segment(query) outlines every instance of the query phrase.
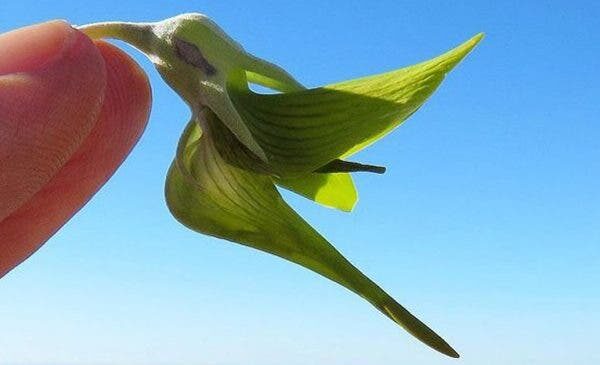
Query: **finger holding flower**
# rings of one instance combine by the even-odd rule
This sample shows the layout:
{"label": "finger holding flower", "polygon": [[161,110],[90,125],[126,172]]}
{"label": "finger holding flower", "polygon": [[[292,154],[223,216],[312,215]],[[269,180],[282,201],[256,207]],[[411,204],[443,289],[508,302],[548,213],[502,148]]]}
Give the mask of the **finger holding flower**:
{"label": "finger holding flower", "polygon": [[54,21],[17,30],[0,36],[0,168],[0,278],[34,252],[81,208],[108,179],[124,159],[140,136],[146,124],[150,108],[150,89],[146,76],[130,57],[114,46],[102,41],[93,41],[84,34],[62,21]]}
{"label": "finger holding flower", "polygon": [[[204,14],[186,14],[155,23],[96,23],[75,30],[61,21],[38,26],[48,28],[42,37],[27,29],[0,37],[0,48],[16,50],[12,59],[0,56],[0,261],[0,277],[37,249],[93,195],[118,167],[142,133],[150,110],[150,94],[146,76],[130,58],[113,46],[93,39],[114,38],[128,42],[150,57],[162,77],[190,107],[191,118],[181,138],[165,186],[166,203],[176,219],[193,230],[262,250],[303,266],[351,290],[424,343],[451,357],[460,356],[451,346],[348,261],[284,201],[276,187],[285,188],[323,205],[350,212],[358,200],[351,172],[384,172],[386,168],[349,161],[350,156],[381,139],[418,110],[451,70],[481,41],[482,34],[431,60],[394,71],[325,86],[307,89],[281,68],[248,53]],[[270,88],[279,93],[259,94],[249,89],[250,82]],[[23,34],[29,34],[29,47],[19,41]],[[30,47],[38,41],[42,47]]]}

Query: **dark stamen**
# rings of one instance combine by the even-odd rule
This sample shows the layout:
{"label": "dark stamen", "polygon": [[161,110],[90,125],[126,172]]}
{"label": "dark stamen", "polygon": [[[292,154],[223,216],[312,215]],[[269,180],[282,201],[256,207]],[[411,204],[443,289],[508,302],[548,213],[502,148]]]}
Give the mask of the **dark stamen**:
{"label": "dark stamen", "polygon": [[332,161],[320,168],[314,171],[320,173],[328,173],[351,172],[370,172],[374,173],[381,174],[385,173],[386,168],[381,166],[370,165],[337,159]]}

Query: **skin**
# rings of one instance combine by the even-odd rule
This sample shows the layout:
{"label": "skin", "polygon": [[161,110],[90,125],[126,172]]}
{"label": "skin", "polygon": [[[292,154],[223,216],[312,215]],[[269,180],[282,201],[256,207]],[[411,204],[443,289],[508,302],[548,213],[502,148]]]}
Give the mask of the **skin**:
{"label": "skin", "polygon": [[146,75],[132,59],[114,46],[101,41],[93,41],[61,20],[20,29],[0,36],[0,277],[5,275],[37,250],[84,205],[112,175],[128,154],[142,134],[149,116],[151,97],[150,87]]}
{"label": "skin", "polygon": [[[447,73],[463,59],[483,37],[479,34],[449,52],[425,62],[390,72],[307,90],[279,67],[248,54],[205,15],[185,14],[156,23],[96,23],[79,28],[94,38],[111,37],[127,41],[148,55],[165,81],[189,104],[193,116],[183,135],[166,183],[166,202],[174,216],[191,229],[265,251],[308,268],[353,291],[427,345],[453,358],[460,355],[444,340],[355,267],[324,238],[285,203],[274,184],[288,188],[318,202],[349,211],[358,198],[349,174],[335,180],[332,174],[359,171],[383,172],[385,168],[340,160],[379,140],[416,111],[441,83]],[[63,22],[53,22],[0,36],[0,277],[39,248],[59,228],[102,186],[129,152],[144,129],[150,102],[147,80],[137,66],[124,54],[106,43],[95,43]],[[283,92],[275,95],[251,93],[247,82],[256,83]],[[323,173],[332,175],[331,180],[317,177]]]}

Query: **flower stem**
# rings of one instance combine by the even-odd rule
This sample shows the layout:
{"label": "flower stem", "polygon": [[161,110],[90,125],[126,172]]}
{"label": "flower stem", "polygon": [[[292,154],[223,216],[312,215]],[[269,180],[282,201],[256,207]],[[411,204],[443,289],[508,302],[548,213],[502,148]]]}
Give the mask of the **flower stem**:
{"label": "flower stem", "polygon": [[93,39],[111,38],[126,42],[143,52],[149,55],[153,53],[151,47],[155,43],[154,40],[155,36],[152,30],[152,25],[148,23],[107,22],[97,23],[89,24],[77,27],[81,31]]}

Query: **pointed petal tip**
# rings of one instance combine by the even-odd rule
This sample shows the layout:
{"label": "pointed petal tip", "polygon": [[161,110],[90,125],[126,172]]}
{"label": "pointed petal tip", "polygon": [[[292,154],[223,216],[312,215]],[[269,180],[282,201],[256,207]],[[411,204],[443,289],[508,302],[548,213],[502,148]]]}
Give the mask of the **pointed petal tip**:
{"label": "pointed petal tip", "polygon": [[485,33],[483,32],[479,32],[464,43],[463,44],[463,45],[466,49],[466,53],[468,53],[478,45],[485,37]]}
{"label": "pointed petal tip", "polygon": [[442,354],[443,354],[449,357],[457,359],[460,358],[460,354],[453,348],[447,342],[440,338],[441,342],[435,344],[425,342],[428,346]]}
{"label": "pointed petal tip", "polygon": [[453,349],[452,350],[451,348],[452,352],[448,354],[447,355],[453,358],[457,358],[456,359],[460,358],[460,354],[458,353]]}
{"label": "pointed petal tip", "polygon": [[234,134],[243,145],[252,153],[257,157],[264,163],[269,164],[269,159],[263,148],[259,145],[251,135],[247,135],[236,131]]}
{"label": "pointed petal tip", "polygon": [[474,45],[475,45],[480,42],[484,37],[485,39],[485,33],[483,32],[479,32],[473,36],[467,41],[464,43],[474,43]]}
{"label": "pointed petal tip", "polygon": [[436,348],[436,350],[445,355],[449,357],[457,359],[460,358],[460,354],[446,342],[445,341],[443,347]]}
{"label": "pointed petal tip", "polygon": [[460,354],[449,345],[448,343],[444,342],[444,344],[438,347],[433,347],[435,350],[449,357],[457,359],[460,358]]}
{"label": "pointed petal tip", "polygon": [[466,52],[468,52],[474,48],[485,36],[485,33],[481,32],[479,32],[466,41],[461,44],[458,48],[462,48],[466,50]]}
{"label": "pointed petal tip", "polygon": [[261,161],[268,164],[269,162],[269,160],[266,154],[262,148],[258,145],[256,146],[259,146],[252,151],[259,157]]}
{"label": "pointed petal tip", "polygon": [[481,32],[473,36],[465,42],[459,46],[459,49],[461,49],[465,55],[467,54],[475,48],[481,41],[485,37],[485,33]]}
{"label": "pointed petal tip", "polygon": [[431,348],[443,354],[453,358],[459,358],[460,356],[444,339],[400,305],[392,299],[389,303],[379,307],[380,310],[391,319],[406,330],[416,338]]}
{"label": "pointed petal tip", "polygon": [[458,46],[439,56],[429,61],[424,62],[428,63],[432,61],[439,61],[438,66],[445,66],[447,73],[451,70],[463,60],[478,44],[484,37],[484,33],[478,33],[469,39]]}

